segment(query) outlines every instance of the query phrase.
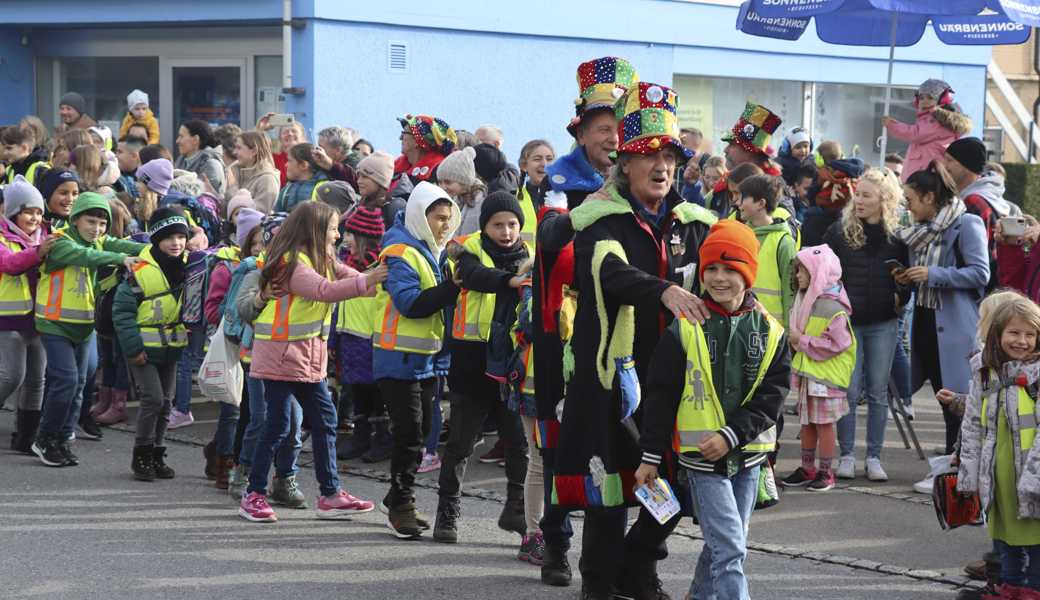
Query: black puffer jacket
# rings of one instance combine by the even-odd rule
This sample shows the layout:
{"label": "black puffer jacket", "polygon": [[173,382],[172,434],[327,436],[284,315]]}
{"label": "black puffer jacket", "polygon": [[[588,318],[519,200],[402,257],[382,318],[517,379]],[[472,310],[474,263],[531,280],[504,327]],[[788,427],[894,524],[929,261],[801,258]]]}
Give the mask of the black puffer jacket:
{"label": "black puffer jacket", "polygon": [[838,256],[842,270],[842,280],[852,306],[851,321],[853,325],[867,325],[890,320],[898,316],[896,301],[898,295],[900,307],[909,300],[910,288],[897,285],[884,262],[893,258],[905,266],[909,266],[907,247],[900,241],[885,235],[882,225],[863,224],[867,243],[857,250],[850,247],[843,234],[842,223],[840,219],[828,228],[823,240]]}

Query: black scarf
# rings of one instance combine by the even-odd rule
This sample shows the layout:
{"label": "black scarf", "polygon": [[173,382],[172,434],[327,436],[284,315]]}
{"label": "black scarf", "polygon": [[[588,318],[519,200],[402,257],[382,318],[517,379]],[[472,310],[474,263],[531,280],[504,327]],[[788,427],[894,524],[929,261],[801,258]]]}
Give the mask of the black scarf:
{"label": "black scarf", "polygon": [[177,256],[170,256],[158,248],[158,246],[152,245],[150,253],[160,268],[168,283],[171,290],[181,287],[185,279],[186,273],[186,267],[183,255]]}
{"label": "black scarf", "polygon": [[516,273],[521,263],[528,258],[529,254],[526,246],[520,238],[511,247],[505,248],[501,246],[487,236],[481,233],[481,245],[491,258],[497,268],[503,270],[513,273]]}

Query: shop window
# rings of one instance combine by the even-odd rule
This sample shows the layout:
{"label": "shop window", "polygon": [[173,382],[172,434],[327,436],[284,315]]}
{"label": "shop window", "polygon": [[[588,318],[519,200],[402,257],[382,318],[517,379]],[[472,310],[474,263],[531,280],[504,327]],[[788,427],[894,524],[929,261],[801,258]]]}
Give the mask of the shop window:
{"label": "shop window", "polygon": [[[39,70],[40,78],[50,77],[45,87],[41,85],[38,110],[42,116],[57,114],[57,104],[60,96],[69,91],[79,92],[86,101],[87,112],[97,120],[110,126],[114,122],[116,128],[128,111],[126,96],[134,89],[140,89],[149,95],[150,108],[158,119],[161,109],[159,99],[159,57],[97,57],[89,58],[67,57],[58,59],[41,59],[40,63],[48,63],[47,68]],[[57,69],[57,90],[53,87],[54,69]]]}

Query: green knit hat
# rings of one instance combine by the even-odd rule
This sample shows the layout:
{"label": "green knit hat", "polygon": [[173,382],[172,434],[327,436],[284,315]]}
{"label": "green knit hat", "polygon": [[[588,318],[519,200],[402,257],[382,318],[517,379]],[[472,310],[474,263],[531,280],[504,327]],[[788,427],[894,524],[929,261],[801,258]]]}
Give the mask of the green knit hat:
{"label": "green knit hat", "polygon": [[92,209],[99,208],[104,210],[109,221],[111,221],[111,210],[107,199],[100,194],[93,192],[85,192],[77,196],[70,213],[70,220],[74,220],[78,214]]}

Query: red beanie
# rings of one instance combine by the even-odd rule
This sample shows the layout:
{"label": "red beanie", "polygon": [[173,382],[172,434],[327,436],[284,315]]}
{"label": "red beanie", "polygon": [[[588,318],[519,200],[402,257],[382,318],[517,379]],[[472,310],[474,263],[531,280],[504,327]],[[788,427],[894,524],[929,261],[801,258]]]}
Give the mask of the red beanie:
{"label": "red beanie", "polygon": [[707,266],[720,262],[741,274],[748,288],[752,287],[757,275],[758,263],[759,243],[752,229],[735,219],[725,219],[717,222],[711,228],[699,251],[699,277],[703,281],[704,271]]}
{"label": "red beanie", "polygon": [[345,228],[347,232],[372,238],[381,239],[385,232],[384,222],[382,216],[381,211],[377,209],[371,209],[364,206],[358,206],[347,220]]}

